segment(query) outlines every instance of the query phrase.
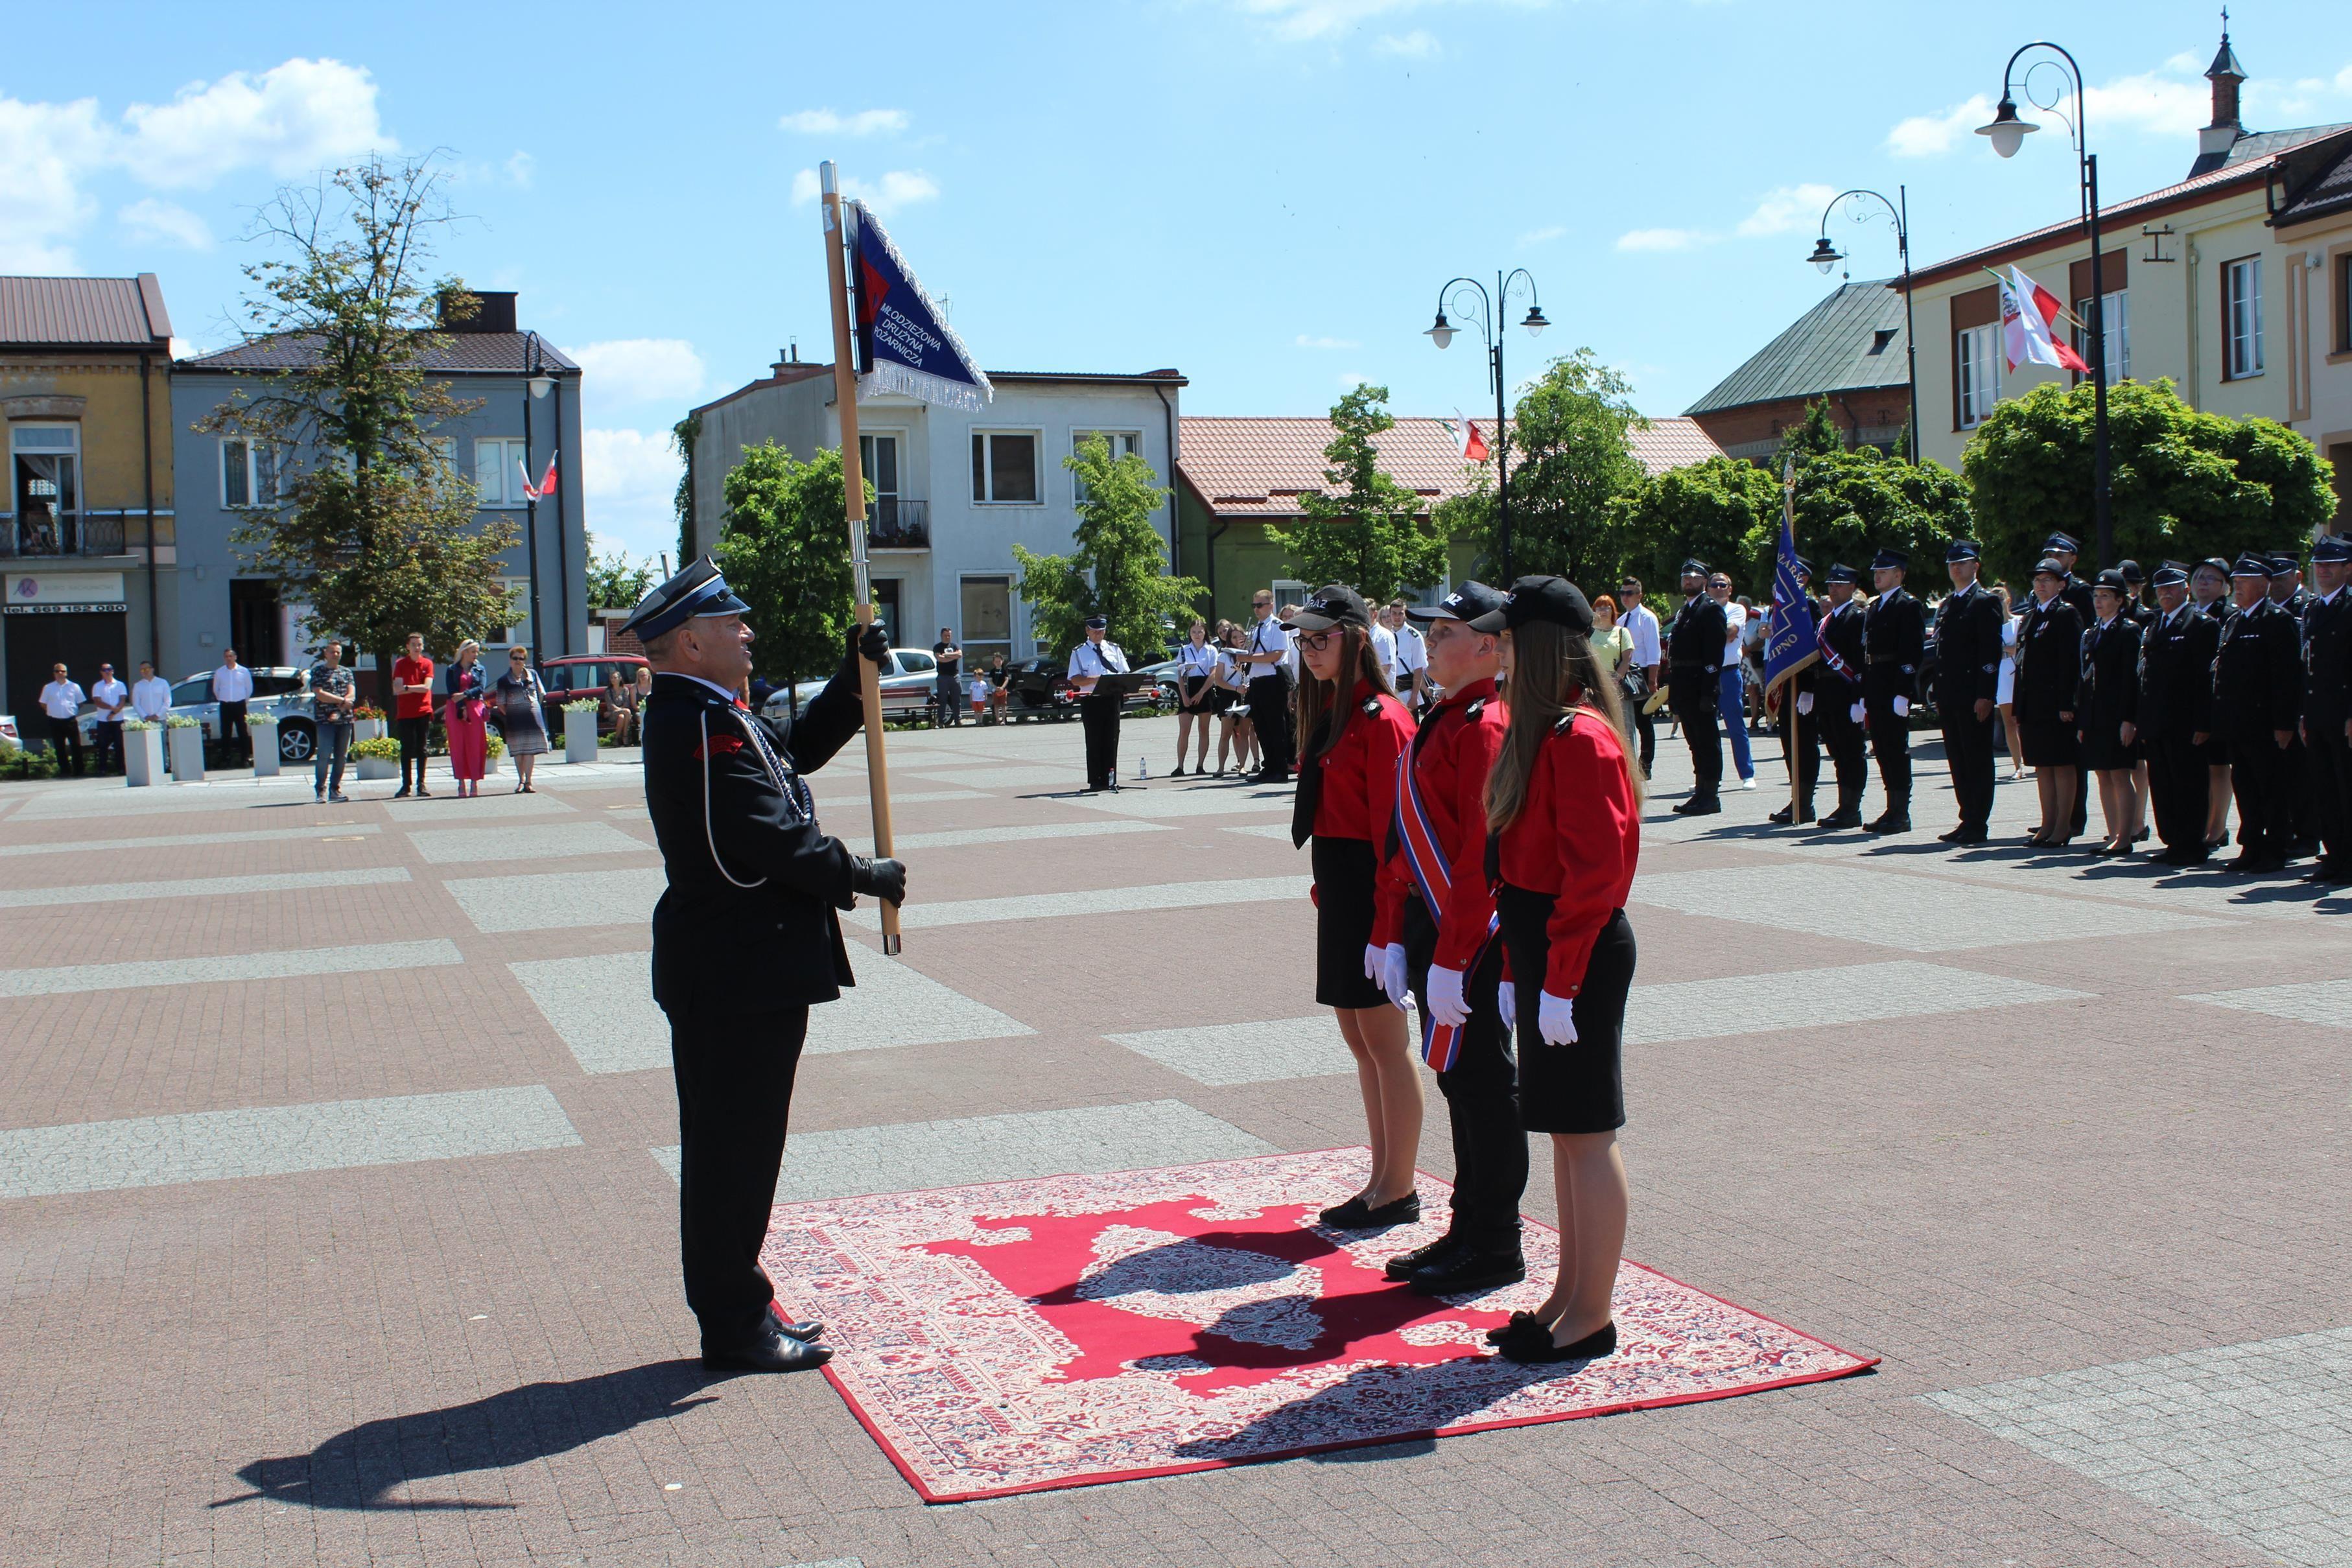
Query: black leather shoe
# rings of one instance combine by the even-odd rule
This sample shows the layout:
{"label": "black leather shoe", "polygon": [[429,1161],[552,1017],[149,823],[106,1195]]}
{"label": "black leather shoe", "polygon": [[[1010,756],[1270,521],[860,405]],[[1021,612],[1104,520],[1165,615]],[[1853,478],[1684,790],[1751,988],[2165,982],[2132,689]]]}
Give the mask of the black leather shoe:
{"label": "black leather shoe", "polygon": [[1768,814],[1768,821],[1778,825],[1790,825],[1793,821],[1793,809],[1790,807],[1783,807]]}
{"label": "black leather shoe", "polygon": [[1384,1276],[1391,1281],[1403,1282],[1412,1277],[1415,1271],[1430,1265],[1442,1263],[1465,1245],[1450,1232],[1430,1242],[1390,1259],[1384,1266]]}
{"label": "black leather shoe", "polygon": [[1675,807],[1676,811],[1688,816],[1699,816],[1721,813],[1722,808],[1718,797],[1711,796],[1696,797]]}
{"label": "black leather shoe", "polygon": [[822,1321],[807,1320],[784,1320],[772,1301],[767,1311],[766,1325],[777,1332],[802,1342],[813,1342],[824,1334],[826,1325]]}
{"label": "black leather shoe", "polygon": [[1525,1312],[1514,1311],[1505,1325],[1486,1331],[1485,1337],[1488,1343],[1499,1345],[1507,1338],[1517,1333],[1522,1333],[1531,1329],[1542,1328],[1549,1338],[1549,1331],[1535,1315]]}
{"label": "black leather shoe", "polygon": [[734,1345],[716,1346],[705,1343],[700,1361],[705,1369],[767,1373],[782,1373],[811,1369],[824,1365],[834,1354],[830,1348],[807,1343],[775,1331],[764,1324],[751,1339]]}
{"label": "black leather shoe", "polygon": [[1440,1259],[1414,1271],[1410,1278],[1411,1290],[1418,1296],[1443,1296],[1469,1293],[1522,1281],[1526,1276],[1525,1260],[1517,1252],[1485,1251],[1465,1247],[1452,1257]]}
{"label": "black leather shoe", "polygon": [[1988,828],[1980,825],[1957,829],[1953,833],[1945,836],[1945,841],[1959,846],[1968,846],[1989,842],[1990,831]]}
{"label": "black leather shoe", "polygon": [[1824,830],[1846,830],[1858,829],[1863,826],[1863,821],[1857,810],[1841,810],[1819,820],[1818,825]]}
{"label": "black leather shoe", "polygon": [[1342,1204],[1323,1210],[1319,1218],[1325,1225],[1342,1229],[1361,1229],[1382,1228],[1419,1221],[1420,1206],[1417,1193],[1410,1193],[1402,1197],[1376,1207],[1366,1205],[1360,1194]]}
{"label": "black leather shoe", "polygon": [[1613,1354],[1617,1347],[1617,1333],[1612,1321],[1587,1336],[1565,1345],[1553,1345],[1548,1333],[1538,1340],[1531,1336],[1508,1338],[1502,1343],[1502,1354],[1512,1361],[1524,1364],[1541,1364],[1599,1359]]}
{"label": "black leather shoe", "polygon": [[1890,811],[1869,822],[1865,830],[1874,834],[1885,834],[1908,832],[1912,828],[1907,813],[1897,814]]}

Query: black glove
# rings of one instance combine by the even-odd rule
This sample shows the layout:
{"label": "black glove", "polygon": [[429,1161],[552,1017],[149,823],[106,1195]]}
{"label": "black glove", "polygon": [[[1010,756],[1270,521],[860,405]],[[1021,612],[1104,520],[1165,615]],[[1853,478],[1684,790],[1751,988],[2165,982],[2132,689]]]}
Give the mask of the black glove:
{"label": "black glove", "polygon": [[889,641],[887,633],[880,624],[877,623],[861,628],[853,624],[848,632],[849,652],[854,656],[861,654],[879,666],[887,666],[889,660]]}
{"label": "black glove", "polygon": [[895,905],[903,904],[906,891],[906,869],[903,863],[894,859],[854,856],[852,888],[854,893],[877,896]]}

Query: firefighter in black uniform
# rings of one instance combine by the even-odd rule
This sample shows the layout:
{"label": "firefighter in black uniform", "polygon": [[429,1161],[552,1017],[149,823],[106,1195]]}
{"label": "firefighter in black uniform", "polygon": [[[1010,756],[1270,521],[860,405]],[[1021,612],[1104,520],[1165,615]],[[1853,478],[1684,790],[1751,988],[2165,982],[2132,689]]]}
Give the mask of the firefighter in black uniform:
{"label": "firefighter in black uniform", "polygon": [[1979,548],[1974,541],[1958,540],[1947,549],[1947,567],[1955,589],[1940,607],[1934,632],[1938,662],[1934,693],[1959,818],[1957,827],[1939,837],[1945,843],[1973,844],[1987,841],[1995,790],[1993,741],[2003,618],[1998,600],[1979,582]]}
{"label": "firefighter in black uniform", "polygon": [[668,881],[652,920],[654,998],[668,1017],[679,1105],[682,1261],[688,1303],[700,1322],[705,1366],[774,1373],[823,1364],[831,1352],[814,1343],[823,1325],[783,1319],[760,1258],[777,1183],[795,1072],[812,1004],[832,1001],[853,981],[837,916],[861,893],[901,902],[906,874],[898,862],[859,857],[819,829],[804,773],[822,766],[858,730],[863,719],[856,658],[887,659],[887,640],[878,626],[855,632],[839,671],[788,727],[772,727],[736,697],[751,667],[746,611],[707,557],[649,593],[624,626],[640,639],[656,674],[642,732],[646,798]]}
{"label": "firefighter in black uniform", "polygon": [[2238,610],[2222,629],[2214,668],[2214,712],[2227,739],[2241,827],[2241,852],[2231,863],[2234,869],[2258,873],[2285,866],[2294,848],[2293,783],[2287,772],[2287,747],[2296,737],[2302,694],[2301,649],[2296,622],[2267,597],[2271,563],[2250,553],[2240,558],[2231,575]]}
{"label": "firefighter in black uniform", "polygon": [[1882,814],[1866,825],[1873,834],[1910,831],[1911,764],[1908,749],[1908,714],[1925,650],[1925,617],[1919,602],[1903,587],[1908,556],[1892,549],[1880,550],[1872,564],[1876,594],[1864,615],[1864,702],[1872,752],[1876,760],[1886,804]]}
{"label": "firefighter in black uniform", "polygon": [[2155,618],[2144,632],[2138,655],[2136,731],[2145,748],[2155,831],[2164,847],[2155,859],[2176,866],[2200,863],[2210,855],[2206,836],[2210,808],[2208,746],[2213,727],[2212,668],[2220,636],[2220,622],[2189,604],[2189,569],[2181,562],[2165,561],[2151,579],[2158,601]]}
{"label": "firefighter in black uniform", "polygon": [[2309,879],[2332,883],[2352,882],[2352,539],[2329,535],[2314,546],[2314,572],[2321,593],[2310,601],[2304,617],[2305,687],[2302,737],[2309,750],[2317,800],[2322,857]]}
{"label": "firefighter in black uniform", "polygon": [[1815,687],[1816,712],[1837,783],[1837,809],[1819,822],[1823,829],[1862,828],[1861,804],[1867,780],[1863,697],[1866,660],[1864,645],[1864,611],[1855,601],[1857,573],[1850,565],[1832,564],[1824,577],[1827,605],[1817,628],[1822,658]]}
{"label": "firefighter in black uniform", "polygon": [[2045,541],[2042,551],[2043,558],[2055,559],[2064,572],[2059,596],[2074,607],[2084,627],[2094,625],[2097,619],[2094,607],[2091,582],[2076,574],[2074,570],[2079,556],[2079,546],[2071,537],[2062,532],[2053,532]]}
{"label": "firefighter in black uniform", "polygon": [[[2290,791],[2294,804],[2294,842],[2291,857],[2297,858],[2320,853],[2320,803],[2317,779],[2308,746],[2299,732],[2288,749],[2287,762]],[[2313,596],[2302,586],[2300,567],[2295,556],[2283,554],[2269,556],[2268,598],[2295,622],[2299,640]]]}
{"label": "firefighter in black uniform", "polygon": [[1719,791],[1723,763],[1718,721],[1721,672],[1728,622],[1723,609],[1706,591],[1707,567],[1693,559],[1682,567],[1680,585],[1685,600],[1669,627],[1667,654],[1670,705],[1692,753],[1695,779],[1692,795],[1673,809],[1677,814],[1709,814],[1720,812]]}
{"label": "firefighter in black uniform", "polygon": [[[1782,824],[1807,824],[1816,821],[1815,800],[1821,761],[1819,683],[1822,667],[1818,660],[1797,672],[1780,688],[1780,727],[1784,759],[1798,785],[1795,807],[1785,806],[1770,813],[1770,821]],[[1811,567],[1800,558],[1795,565],[1801,597],[1788,613],[1803,616],[1818,628],[1822,609],[1810,591]]]}

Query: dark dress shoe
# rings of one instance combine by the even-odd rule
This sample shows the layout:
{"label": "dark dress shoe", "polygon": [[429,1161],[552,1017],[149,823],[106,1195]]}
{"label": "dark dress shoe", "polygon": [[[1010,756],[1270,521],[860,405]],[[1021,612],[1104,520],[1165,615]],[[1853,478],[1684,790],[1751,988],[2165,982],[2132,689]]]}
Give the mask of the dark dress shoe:
{"label": "dark dress shoe", "polygon": [[[1539,1319],[1530,1312],[1514,1311],[1505,1325],[1486,1331],[1485,1337],[1489,1344],[1499,1344],[1516,1333],[1523,1333],[1531,1328],[1545,1327]],[[1545,1331],[1548,1338],[1549,1332],[1547,1327]]]}
{"label": "dark dress shoe", "polygon": [[1420,1206],[1417,1193],[1410,1193],[1402,1197],[1376,1207],[1367,1205],[1360,1195],[1322,1211],[1319,1217],[1324,1224],[1339,1229],[1361,1229],[1384,1228],[1419,1221]]}
{"label": "dark dress shoe", "polygon": [[1517,1251],[1488,1251],[1465,1248],[1450,1257],[1441,1259],[1412,1272],[1409,1283],[1414,1295],[1443,1296],[1470,1293],[1523,1281],[1527,1272],[1523,1257]]}
{"label": "dark dress shoe", "polygon": [[1937,836],[1937,841],[1948,843],[1957,843],[1962,841],[1968,830],[1958,827]]}
{"label": "dark dress shoe", "polygon": [[1466,1244],[1450,1232],[1430,1242],[1388,1260],[1384,1267],[1384,1277],[1392,1281],[1402,1282],[1410,1279],[1416,1270],[1444,1260]]}
{"label": "dark dress shoe", "polygon": [[2337,884],[2352,882],[2352,868],[2335,864],[2324,861],[2311,870],[2305,873],[2301,880],[2320,883]]}
{"label": "dark dress shoe", "polygon": [[1768,814],[1768,821],[1773,823],[1782,825],[1790,825],[1793,821],[1793,809],[1790,807],[1783,807]]}
{"label": "dark dress shoe", "polygon": [[787,1320],[782,1317],[772,1301],[767,1311],[766,1322],[767,1327],[794,1339],[805,1342],[814,1342],[824,1334],[826,1325],[822,1321],[807,1320]]}
{"label": "dark dress shoe", "polygon": [[1502,1343],[1502,1354],[1510,1360],[1523,1364],[1543,1364],[1599,1359],[1613,1354],[1617,1347],[1617,1332],[1612,1321],[1591,1334],[1565,1345],[1554,1345],[1548,1333],[1538,1340],[1531,1336],[1508,1338]]}
{"label": "dark dress shoe", "polygon": [[1698,816],[1721,813],[1722,808],[1718,797],[1711,796],[1693,798],[1676,807],[1675,810],[1685,815]]}
{"label": "dark dress shoe", "polygon": [[706,1369],[765,1373],[782,1373],[811,1369],[824,1365],[834,1355],[831,1348],[810,1343],[774,1330],[763,1322],[760,1331],[748,1340],[733,1345],[704,1344],[700,1362]]}
{"label": "dark dress shoe", "polygon": [[1862,828],[1863,821],[1858,811],[1841,810],[1821,819],[1818,825],[1825,830],[1847,830]]}
{"label": "dark dress shoe", "polygon": [[1911,831],[1911,822],[1906,813],[1887,812],[1868,823],[1866,831],[1874,834],[1902,833]]}
{"label": "dark dress shoe", "polygon": [[2131,841],[2137,843],[2148,841],[2152,835],[2152,829],[2145,826],[2137,831]]}
{"label": "dark dress shoe", "polygon": [[1981,824],[1959,829],[1947,838],[1948,841],[1960,846],[1970,846],[1988,842],[1990,836],[1989,828]]}

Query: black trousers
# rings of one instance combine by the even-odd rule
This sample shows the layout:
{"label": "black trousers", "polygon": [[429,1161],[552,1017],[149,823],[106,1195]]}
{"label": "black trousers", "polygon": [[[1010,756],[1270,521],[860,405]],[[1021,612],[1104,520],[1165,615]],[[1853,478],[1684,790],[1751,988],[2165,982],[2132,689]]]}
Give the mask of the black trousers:
{"label": "black trousers", "polygon": [[1866,696],[1865,705],[1870,750],[1876,762],[1887,810],[1897,815],[1908,815],[1913,784],[1911,759],[1908,749],[1908,716],[1896,715],[1892,706],[1895,694],[1891,692]]}
{"label": "black trousers", "polygon": [[[410,770],[413,759],[415,770],[415,788],[421,792],[425,789],[427,760],[430,716],[396,718],[394,726],[401,750],[401,789],[410,789]],[[587,722],[593,723],[592,716]]]}
{"label": "black trousers", "polygon": [[1723,771],[1722,742],[1719,728],[1720,687],[1719,676],[1696,668],[1670,678],[1669,702],[1691,752],[1695,777],[1693,799],[1710,799],[1718,796]]}
{"label": "black trousers", "polygon": [[1121,700],[1118,695],[1108,695],[1082,696],[1077,705],[1085,738],[1085,755],[1088,787],[1098,790],[1112,788],[1116,779]]}
{"label": "black trousers", "polygon": [[85,769],[86,750],[77,718],[59,719],[53,716],[48,718],[48,733],[52,749],[58,758],[60,773],[69,769],[72,776],[81,777]]}
{"label": "black trousers", "polygon": [[2147,746],[2150,801],[2156,837],[2169,851],[2203,855],[2210,792],[2209,766],[2205,749],[2192,744],[2187,736],[2155,737]]}
{"label": "black trousers", "polygon": [[1818,694],[1815,715],[1834,771],[1837,792],[1837,812],[1859,811],[1867,781],[1866,742],[1863,727],[1850,716],[1853,698],[1846,691],[1825,691]]}
{"label": "black trousers", "polygon": [[122,721],[100,720],[93,726],[95,765],[100,773],[123,770],[124,765]]}
{"label": "black trousers", "polygon": [[1999,720],[1996,713],[1980,721],[1974,715],[1974,699],[1962,698],[1953,703],[1939,703],[1939,716],[1952,786],[1959,811],[1958,826],[1972,830],[1987,827],[1996,791],[1994,736]]}
{"label": "black trousers", "polygon": [[1645,778],[1654,772],[1656,746],[1656,715],[1646,707],[1647,700],[1645,696],[1628,705],[1638,736],[1639,758]]}
{"label": "black trousers", "polygon": [[2241,821],[2240,840],[2247,857],[2283,860],[2291,857],[2295,837],[2294,816],[2297,782],[2289,774],[2289,751],[2278,746],[2270,732],[2254,735],[2232,734],[2229,738],[2234,795]]}
{"label": "black trousers", "polygon": [[1813,814],[1821,763],[1820,733],[1822,718],[1818,703],[1811,713],[1799,714],[1794,707],[1800,695],[1783,686],[1779,727],[1784,763],[1792,770],[1801,814]]}
{"label": "black trousers", "polygon": [[2299,733],[2285,752],[2289,772],[2294,840],[2299,843],[2310,843],[2322,838],[2322,792],[2318,768],[2311,748]]}
{"label": "black trousers", "polygon": [[1261,752],[1263,772],[1275,779],[1288,778],[1294,767],[1294,742],[1290,730],[1289,685],[1287,680],[1278,674],[1249,680],[1246,690],[1247,705]]}
{"label": "black trousers", "polygon": [[249,759],[251,741],[247,721],[247,702],[221,701],[218,706],[221,745],[225,752]]}
{"label": "black trousers", "polygon": [[[1447,1106],[1455,1170],[1449,1233],[1483,1249],[1517,1253],[1520,1249],[1520,1203],[1528,1177],[1528,1152],[1517,1111],[1516,1060],[1497,1007],[1504,944],[1491,942],[1478,967],[1465,977],[1465,997],[1470,1009],[1453,1067],[1436,1076]],[[1439,935],[1437,925],[1418,895],[1405,900],[1404,942],[1410,983],[1421,1004],[1423,1027],[1427,1027],[1427,975]]]}
{"label": "black trousers", "polygon": [[2318,828],[2324,862],[2332,869],[2352,873],[2352,745],[2340,728],[2327,734],[2314,733],[2308,746],[2317,806]]}
{"label": "black trousers", "polygon": [[673,1063],[679,1102],[681,1252],[687,1301],[699,1321],[706,1346],[739,1344],[756,1332],[773,1297],[773,1287],[760,1260],[777,1186],[796,1070],[805,1037],[809,1009],[804,1006],[751,1016],[672,1015]]}

